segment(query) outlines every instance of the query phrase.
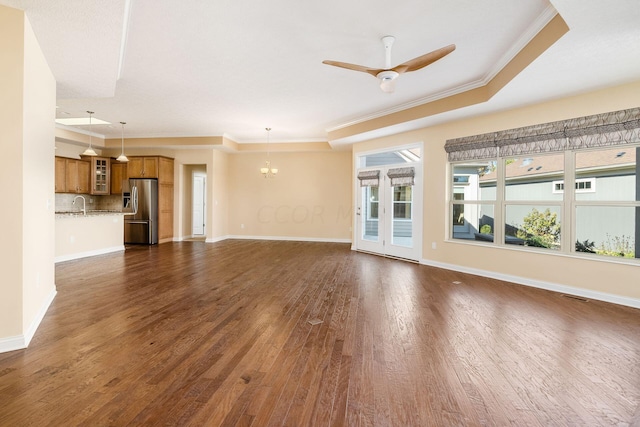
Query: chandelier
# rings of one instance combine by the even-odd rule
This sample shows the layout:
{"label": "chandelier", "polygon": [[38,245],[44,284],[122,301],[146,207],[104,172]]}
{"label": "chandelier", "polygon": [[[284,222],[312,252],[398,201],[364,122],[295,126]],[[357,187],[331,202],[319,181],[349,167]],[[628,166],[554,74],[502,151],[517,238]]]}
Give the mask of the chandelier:
{"label": "chandelier", "polygon": [[278,169],[272,167],[269,159],[270,155],[269,146],[270,148],[270,134],[271,128],[265,128],[267,132],[267,159],[264,167],[260,168],[260,172],[265,178],[269,178],[274,177],[278,173]]}

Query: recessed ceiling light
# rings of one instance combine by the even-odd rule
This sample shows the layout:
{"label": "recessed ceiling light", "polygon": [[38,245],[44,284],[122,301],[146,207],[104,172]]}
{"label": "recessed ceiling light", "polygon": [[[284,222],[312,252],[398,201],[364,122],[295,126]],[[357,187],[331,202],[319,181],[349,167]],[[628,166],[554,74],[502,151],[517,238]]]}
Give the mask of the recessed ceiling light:
{"label": "recessed ceiling light", "polygon": [[[71,126],[78,126],[89,125],[89,117],[85,118],[61,118],[55,119],[56,123]],[[112,123],[93,117],[90,124],[97,125],[108,125]]]}

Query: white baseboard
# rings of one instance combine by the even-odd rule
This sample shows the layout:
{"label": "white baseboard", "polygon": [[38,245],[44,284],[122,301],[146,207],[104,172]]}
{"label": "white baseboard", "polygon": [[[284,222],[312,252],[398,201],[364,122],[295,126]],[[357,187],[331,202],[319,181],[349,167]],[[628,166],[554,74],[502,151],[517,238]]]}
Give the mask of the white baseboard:
{"label": "white baseboard", "polygon": [[257,236],[235,235],[225,236],[225,239],[233,239],[256,240],[288,241],[314,242],[337,243],[352,243],[351,239],[318,238],[312,237],[298,237],[276,236]]}
{"label": "white baseboard", "polygon": [[55,258],[55,263],[67,261],[93,256],[106,254],[119,251],[124,251],[125,249],[124,245],[119,245],[121,246],[117,246],[95,250],[71,254],[59,256]]}
{"label": "white baseboard", "polygon": [[230,238],[230,236],[216,236],[218,237],[208,238],[204,241],[207,243],[213,243],[220,242],[226,240]]}
{"label": "white baseboard", "polygon": [[602,301],[635,308],[640,308],[640,299],[625,297],[617,295],[559,284],[536,280],[523,277],[498,273],[490,271],[472,268],[422,259],[420,264],[466,273],[532,287],[548,290],[564,294],[579,296],[584,298]]}
{"label": "white baseboard", "polygon": [[14,336],[12,337],[0,338],[0,353],[2,353],[27,348],[37,329],[46,314],[49,307],[53,301],[58,291],[54,288],[40,308],[35,318],[34,318],[26,332],[22,335]]}

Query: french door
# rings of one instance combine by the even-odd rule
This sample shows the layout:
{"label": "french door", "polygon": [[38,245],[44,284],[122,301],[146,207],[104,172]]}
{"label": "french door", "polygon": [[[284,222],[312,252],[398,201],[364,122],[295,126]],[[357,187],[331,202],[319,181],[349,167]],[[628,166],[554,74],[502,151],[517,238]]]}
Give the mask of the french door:
{"label": "french door", "polygon": [[[370,252],[413,260],[419,260],[421,256],[422,214],[421,181],[421,168],[419,164],[409,167],[398,167],[388,166],[363,170],[359,171],[358,202],[356,208],[356,249]],[[398,173],[405,176],[397,177]]]}

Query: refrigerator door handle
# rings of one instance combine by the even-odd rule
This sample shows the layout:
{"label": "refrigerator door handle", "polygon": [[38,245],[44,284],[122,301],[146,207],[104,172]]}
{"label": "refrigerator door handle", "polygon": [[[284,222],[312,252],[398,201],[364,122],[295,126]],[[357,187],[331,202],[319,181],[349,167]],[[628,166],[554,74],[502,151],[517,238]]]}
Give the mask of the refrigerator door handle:
{"label": "refrigerator door handle", "polygon": [[133,206],[132,207],[134,216],[136,213],[137,215],[138,207],[138,191],[137,186],[134,185],[131,190],[131,194],[132,202]]}

